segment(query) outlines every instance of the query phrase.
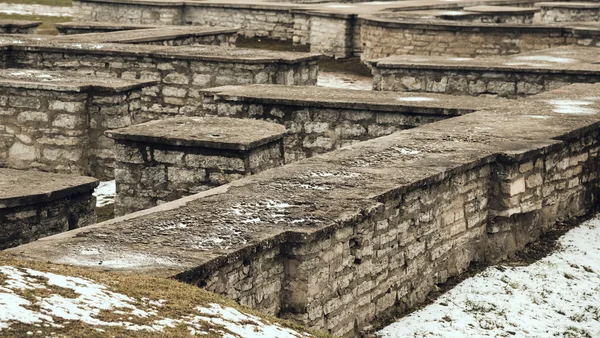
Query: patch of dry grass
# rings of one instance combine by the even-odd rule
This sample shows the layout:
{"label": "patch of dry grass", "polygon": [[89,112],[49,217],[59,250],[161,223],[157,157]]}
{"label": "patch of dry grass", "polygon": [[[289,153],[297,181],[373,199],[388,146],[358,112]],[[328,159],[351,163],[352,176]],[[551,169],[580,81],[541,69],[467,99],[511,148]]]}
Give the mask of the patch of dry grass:
{"label": "patch of dry grass", "polygon": [[[326,334],[308,331],[298,324],[265,315],[253,309],[241,306],[233,301],[194,286],[182,283],[174,280],[131,274],[120,274],[94,271],[76,267],[18,260],[6,254],[0,253],[0,265],[21,268],[26,268],[68,276],[84,278],[106,286],[110,291],[123,294],[138,300],[145,298],[153,300],[167,300],[162,306],[154,308],[158,311],[158,317],[138,318],[108,311],[101,312],[97,319],[116,321],[124,320],[138,324],[147,325],[157,319],[164,318],[180,318],[196,312],[192,310],[198,306],[206,306],[214,302],[222,306],[235,308],[245,313],[254,315],[268,321],[302,332],[309,332],[318,337],[331,337]],[[39,329],[43,336],[55,334],[70,337],[104,337],[108,336],[121,337],[191,337],[190,332],[186,326],[180,325],[174,328],[166,328],[163,332],[131,331],[119,326],[93,326],[77,321],[60,323],[65,327],[60,328],[48,327],[36,327],[16,323],[8,330],[2,331],[2,336],[26,337],[28,332],[33,332],[35,337]],[[24,290],[27,299],[34,300],[36,296],[44,296],[49,290],[71,298],[77,296],[70,291],[57,288],[50,287],[48,289]],[[206,323],[206,328],[220,329],[220,327]],[[214,337],[219,336],[213,333],[201,337]],[[144,309],[140,300],[139,308]],[[95,329],[105,330],[100,332]]]}

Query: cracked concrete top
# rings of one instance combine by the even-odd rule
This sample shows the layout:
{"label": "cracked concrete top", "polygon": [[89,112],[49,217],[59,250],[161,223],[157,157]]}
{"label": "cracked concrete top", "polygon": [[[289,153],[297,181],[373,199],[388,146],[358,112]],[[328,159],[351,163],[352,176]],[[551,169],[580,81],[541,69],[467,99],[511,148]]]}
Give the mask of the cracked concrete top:
{"label": "cracked concrete top", "polygon": [[[560,144],[561,139],[574,138],[600,125],[600,85],[577,84],[526,99],[507,101],[504,105],[402,131],[260,173],[212,190],[107,222],[46,238],[7,251],[24,258],[93,267],[97,269],[144,273],[161,276],[177,275],[183,279],[190,278],[200,271],[217,267],[230,257],[243,258],[256,252],[287,243],[304,242],[367,218],[383,206],[381,202],[391,195],[395,196],[442,180],[450,174],[491,162],[501,155],[506,159],[527,159]],[[96,252],[91,255],[82,254],[83,250]]]}
{"label": "cracked concrete top", "polygon": [[107,131],[107,136],[117,140],[124,140],[147,143],[157,143],[178,146],[185,146],[246,151],[274,141],[282,139],[286,132],[285,127],[279,124],[253,119],[240,119],[221,117],[184,117],[160,120],[134,125],[124,128]]}
{"label": "cracked concrete top", "polygon": [[69,196],[87,192],[91,194],[94,189],[100,182],[96,179],[91,177],[48,173],[34,170],[29,171],[0,168],[0,209],[3,209],[39,203],[44,203]]}

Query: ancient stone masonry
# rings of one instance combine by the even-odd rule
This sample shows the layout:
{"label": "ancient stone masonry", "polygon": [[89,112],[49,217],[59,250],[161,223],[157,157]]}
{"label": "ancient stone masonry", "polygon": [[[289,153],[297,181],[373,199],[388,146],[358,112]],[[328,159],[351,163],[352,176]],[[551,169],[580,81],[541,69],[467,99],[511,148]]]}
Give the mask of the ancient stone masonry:
{"label": "ancient stone masonry", "polygon": [[414,18],[390,19],[372,16],[360,16],[362,52],[361,57],[363,61],[395,55],[429,55],[471,57],[517,54],[554,47],[569,45],[579,45],[594,46],[598,45],[598,27],[565,26],[533,25],[516,25],[459,23],[448,20],[428,20]]}
{"label": "ancient stone masonry", "polygon": [[591,22],[600,20],[600,4],[597,2],[581,2],[542,2],[535,4],[541,8],[541,18],[542,22],[552,23],[557,22],[585,22],[583,21]]}
{"label": "ancient stone masonry", "polygon": [[373,60],[368,63],[374,75],[373,86],[374,90],[393,91],[421,91],[465,95],[483,95],[490,94],[506,97],[515,97],[531,95],[558,88],[571,83],[594,83],[600,81],[600,67],[596,60],[600,48],[568,47],[561,47],[513,56],[471,59],[471,58],[399,56]]}
{"label": "ancient stone masonry", "polygon": [[289,163],[362,141],[390,134],[396,131],[410,128],[475,111],[483,108],[502,104],[504,100],[488,98],[465,100],[446,95],[389,93],[368,91],[351,91],[318,87],[263,85],[251,85],[249,86],[228,86],[203,90],[203,109],[206,115],[262,119],[283,124],[288,131],[285,141],[285,160]]}
{"label": "ancient stone masonry", "polygon": [[[336,335],[350,334],[390,311],[411,308],[423,301],[434,286],[465,270],[472,261],[495,260],[519,249],[557,221],[588,213],[597,201],[598,189],[600,106],[598,85],[577,84],[546,93],[388,135],[243,178],[227,185],[87,229],[9,250],[28,258],[86,266],[97,269],[147,273],[160,276],[171,276],[224,294],[240,302],[270,313],[297,320],[313,328],[326,330]],[[79,254],[82,246],[95,254],[83,256]],[[127,267],[109,262],[128,261]]]}
{"label": "ancient stone masonry", "polygon": [[96,220],[94,209],[95,205],[95,199],[92,195],[93,190],[98,184],[98,180],[88,177],[72,176],[52,174],[33,171],[24,171],[0,168],[0,250],[30,242],[42,237],[93,224]]}
{"label": "ancient stone masonry", "polygon": [[43,22],[37,21],[11,20],[0,20],[0,34],[35,34],[38,28]]}
{"label": "ancient stone masonry", "polygon": [[60,35],[66,35],[92,33],[97,33],[134,30],[158,28],[166,26],[119,23],[113,22],[93,22],[88,21],[84,22],[74,22],[56,23],[55,26]]}
{"label": "ancient stone masonry", "polygon": [[279,125],[261,121],[212,117],[197,117],[195,118],[178,118],[150,122],[108,132],[109,136],[116,140],[116,172],[117,195],[115,206],[115,215],[122,215],[213,188],[264,170],[283,165],[283,137],[286,129]]}
{"label": "ancient stone masonry", "polygon": [[123,31],[81,34],[66,36],[55,39],[52,41],[70,42],[109,43],[132,44],[154,45],[177,46],[208,45],[212,45],[230,47],[234,47],[237,37],[237,32],[235,29],[214,27],[208,28],[203,28],[180,26],[171,26],[167,27],[159,27],[127,30]]}
{"label": "ancient stone masonry", "polygon": [[175,1],[164,2],[158,1],[141,1],[129,4],[125,1],[113,2],[84,2],[75,0],[72,4],[75,13],[75,17],[78,21],[117,22],[129,24],[171,25],[183,24],[182,11],[183,2]]}
{"label": "ancient stone masonry", "polygon": [[127,126],[136,121],[136,116],[140,111],[140,100],[142,87],[154,84],[149,82],[97,79],[91,82],[88,77],[69,73],[8,69],[0,71],[0,166],[21,169],[34,168],[51,172],[92,175],[104,179],[113,177],[114,159],[112,153],[112,141],[101,135],[105,130]]}
{"label": "ancient stone masonry", "polygon": [[240,33],[247,37],[257,37],[291,41],[296,44],[309,45],[311,51],[337,57],[361,56],[363,60],[403,54],[430,55],[477,56],[511,54],[567,45],[586,44],[591,39],[596,44],[599,27],[588,27],[582,30],[577,26],[533,23],[533,15],[540,9],[533,7],[535,0],[480,1],[378,2],[367,2],[355,4],[308,4],[265,1],[243,2],[220,1],[202,2],[185,1],[163,3],[155,6],[155,2],[136,0],[122,0],[118,2],[103,0],[74,1],[74,6],[80,9],[76,19],[83,21],[107,21],[126,24],[222,26],[239,29]]}
{"label": "ancient stone masonry", "polygon": [[253,50],[216,46],[180,46],[174,47],[137,45],[135,49],[125,44],[95,43],[52,42],[41,40],[10,44],[10,66],[16,68],[75,71],[83,75],[110,78],[157,81],[157,85],[144,89],[142,96],[142,108],[141,118],[146,121],[171,116],[187,116],[196,114],[201,104],[199,89],[231,84],[250,84],[255,83],[295,85],[315,85],[317,76],[319,55],[304,53],[294,53]]}

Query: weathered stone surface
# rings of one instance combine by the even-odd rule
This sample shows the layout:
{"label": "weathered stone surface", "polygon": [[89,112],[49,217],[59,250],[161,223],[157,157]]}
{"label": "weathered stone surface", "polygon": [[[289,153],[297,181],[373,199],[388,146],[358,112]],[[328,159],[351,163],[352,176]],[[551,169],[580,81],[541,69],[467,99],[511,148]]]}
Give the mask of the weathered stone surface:
{"label": "weathered stone surface", "polygon": [[286,128],[277,124],[254,120],[213,117],[197,117],[195,118],[176,118],[149,122],[107,132],[108,136],[116,140],[116,174],[117,196],[115,204],[115,215],[122,215],[147,208],[219,186],[258,172],[283,165],[283,139]]}
{"label": "weathered stone surface", "polygon": [[96,179],[89,177],[60,175],[33,171],[24,171],[0,168],[0,250],[36,240],[36,239],[95,223],[95,198],[91,195],[98,183]]}
{"label": "weathered stone surface", "polygon": [[[600,109],[598,86],[580,84],[446,120],[399,132],[255,175],[207,192],[91,228],[59,236],[10,250],[25,257],[106,269],[170,276],[225,294],[238,301],[342,336],[394,308],[401,311],[422,302],[435,285],[465,270],[473,260],[494,260],[521,248],[559,220],[588,213],[593,206],[597,194]],[[82,257],[78,253],[81,246],[97,249],[99,254]],[[116,258],[128,260],[127,268],[111,264]],[[575,110],[583,100],[586,110]],[[564,104],[561,109],[556,109],[557,102]]]}
{"label": "weathered stone surface", "polygon": [[[495,95],[505,97],[515,97],[531,95],[561,87],[569,83],[594,83],[600,81],[600,65],[596,62],[600,48],[580,47],[559,47],[541,51],[522,54],[514,56],[480,58],[474,59],[466,58],[407,56],[397,56],[369,61],[374,77],[374,89],[388,91],[422,91],[464,95]],[[416,86],[406,84],[416,82]],[[453,84],[463,83],[459,86]]]}
{"label": "weathered stone surface", "polygon": [[0,166],[21,169],[34,168],[53,172],[91,175],[103,179],[113,178],[114,159],[112,155],[113,142],[102,135],[105,130],[131,125],[140,109],[139,105],[141,88],[154,83],[150,82],[117,80],[100,78],[90,81],[89,77],[73,73],[50,71],[35,71],[16,69],[0,70],[0,97],[8,98],[0,101],[0,110],[5,112],[0,117]]}
{"label": "weathered stone surface", "polygon": [[285,143],[285,153],[286,163],[292,162],[373,138],[391,134],[396,131],[411,128],[485,108],[502,105],[505,100],[494,98],[477,98],[455,97],[447,95],[347,90],[306,86],[251,85],[249,86],[228,86],[202,90],[204,96],[203,107],[206,115],[261,119],[276,122],[285,126],[288,132]]}

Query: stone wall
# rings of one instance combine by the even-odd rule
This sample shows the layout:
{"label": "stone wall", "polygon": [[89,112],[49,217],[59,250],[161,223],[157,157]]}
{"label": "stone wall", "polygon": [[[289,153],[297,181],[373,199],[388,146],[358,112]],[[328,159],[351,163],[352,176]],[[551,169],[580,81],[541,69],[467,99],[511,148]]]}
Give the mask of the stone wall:
{"label": "stone wall", "polygon": [[131,24],[111,22],[92,22],[90,21],[84,22],[78,21],[80,22],[72,22],[56,23],[55,26],[60,35],[88,34],[91,33],[101,33],[121,31],[145,29],[150,29],[160,27],[157,25],[153,25]]}
{"label": "stone wall", "polygon": [[288,131],[285,141],[285,162],[289,163],[319,154],[327,153],[335,149],[370,139],[388,135],[400,130],[411,128],[470,112],[468,109],[462,110],[430,109],[422,107],[418,108],[394,111],[372,108],[324,107],[316,103],[311,106],[276,103],[263,103],[241,97],[233,97],[221,96],[210,90],[206,90],[203,102],[203,110],[206,115],[242,118],[262,119],[284,125]]}
{"label": "stone wall", "polygon": [[[427,67],[372,67],[374,90],[391,91],[403,91],[416,92],[420,91],[461,95],[494,95],[513,98],[537,94],[562,87],[570,83],[595,83],[600,81],[600,76],[597,72],[588,70],[580,71],[541,69],[500,69],[490,64],[489,68],[466,69],[458,65],[440,68],[435,66]],[[504,61],[498,61],[500,65]]]}
{"label": "stone wall", "polygon": [[55,88],[35,89],[24,87],[0,87],[0,165],[7,167],[21,169],[29,169],[33,168],[50,172],[89,175],[103,179],[113,178],[114,158],[112,152],[112,141],[101,134],[106,130],[131,125],[135,120],[134,116],[139,112],[141,89],[118,92],[107,92],[97,91],[92,93],[75,89],[69,91]]}
{"label": "stone wall", "polygon": [[72,4],[74,11],[74,20],[83,22],[87,21],[114,22],[131,24],[174,25],[179,25],[183,23],[183,2],[151,2],[147,3],[141,2],[134,4],[130,3],[81,1],[74,0]]}
{"label": "stone wall", "polygon": [[600,165],[598,154],[600,146],[597,140],[600,133],[595,129],[574,138],[566,139],[564,142],[550,146],[548,153],[529,156],[508,156],[500,157],[492,173],[493,183],[490,191],[489,212],[490,216],[487,228],[489,248],[489,254],[492,259],[500,258],[517,251],[529,242],[533,241],[550,228],[556,220],[585,215],[596,203],[599,184],[598,176]]}
{"label": "stone wall", "polygon": [[116,140],[116,166],[117,196],[115,202],[115,215],[122,215],[151,207],[216,187],[264,170],[278,166],[283,164],[282,139],[248,151],[240,151],[194,147],[180,147],[161,144]]}
{"label": "stone wall", "polygon": [[[555,102],[573,102],[599,112],[598,86],[580,84],[521,100],[515,105],[483,110],[371,140],[245,178],[232,184],[96,227],[80,237],[77,233],[33,244],[13,251],[33,258],[58,262],[68,260],[90,267],[97,266],[97,261],[144,254],[143,262],[134,262],[124,270],[172,276],[173,271],[183,271],[174,278],[226,294],[243,303],[272,314],[297,320],[315,329],[325,330],[336,336],[355,334],[379,317],[415,307],[440,283],[464,271],[472,261],[493,261],[515,252],[557,222],[590,213],[596,206],[599,193],[599,116],[588,111],[564,113],[555,109]],[[81,245],[103,248],[98,256],[82,257],[77,250]],[[146,235],[141,240],[121,234],[142,232]],[[106,263],[101,269],[123,270],[122,266]]]}
{"label": "stone wall", "polygon": [[4,209],[0,212],[0,250],[1,250],[31,242],[43,237],[94,224],[96,223],[95,208],[96,199],[92,195],[90,190],[90,192],[49,202]]}
{"label": "stone wall", "polygon": [[532,26],[481,24],[441,23],[420,22],[419,20],[409,20],[397,21],[369,16],[360,18],[361,28],[362,60],[370,60],[395,55],[431,55],[469,57],[516,54],[559,46],[581,44],[594,45],[599,42],[596,28],[587,31],[555,26]]}
{"label": "stone wall", "polygon": [[[177,49],[157,49],[170,47],[146,46],[153,49],[151,53],[128,51],[126,47],[120,46],[112,48],[107,43],[102,50],[89,46],[87,50],[66,45],[62,48],[33,46],[29,47],[14,47],[10,58],[11,66],[15,68],[76,71],[80,74],[105,78],[135,79],[157,81],[157,85],[143,89],[141,112],[138,117],[140,122],[175,116],[189,116],[196,115],[201,104],[200,89],[230,84],[269,83],[291,85],[315,85],[318,72],[317,56],[304,54],[283,54],[264,55],[270,52],[257,52],[256,58],[241,49],[228,49],[222,53],[227,56],[218,56],[195,57],[187,53],[188,49],[192,53],[198,49],[209,50],[211,55],[216,53],[209,47],[177,47]],[[235,58],[236,54],[244,55],[241,59]],[[243,60],[250,57],[251,61]]]}
{"label": "stone wall", "polygon": [[50,174],[37,171],[25,171],[0,168],[0,250],[31,242],[43,237],[82,227],[96,223],[95,207],[96,199],[92,194],[94,189],[98,184],[97,180],[87,177]]}
{"label": "stone wall", "polygon": [[540,3],[539,6],[541,9],[541,21],[546,23],[563,22],[591,22],[600,20],[600,5],[592,2],[584,3],[576,3],[571,4],[567,3],[559,3],[555,4],[551,3]]}
{"label": "stone wall", "polygon": [[140,116],[142,89],[137,89],[118,93],[98,92],[93,92],[89,100],[88,115],[89,122],[88,131],[88,147],[87,145],[88,174],[104,180],[113,179],[115,176],[115,164],[114,141],[104,135],[105,131],[129,126],[130,125],[145,122],[145,119]]}
{"label": "stone wall", "polygon": [[273,6],[268,7],[264,6],[239,6],[233,9],[226,5],[214,4],[191,3],[185,5],[184,16],[184,24],[204,26],[218,26],[235,28],[239,29],[239,33],[246,37],[264,37],[279,40],[292,40],[293,35],[294,19],[288,8]]}
{"label": "stone wall", "polygon": [[[62,36],[53,40],[55,41],[77,43],[95,43],[99,44],[106,43],[133,44],[172,46],[217,45],[215,46],[234,47],[237,37],[237,30],[217,27],[209,28],[203,28],[184,26],[169,26],[165,27],[156,27],[137,29],[128,29],[119,31],[71,35]],[[104,29],[104,25],[73,25],[65,27],[85,27],[93,30],[99,27]]]}
{"label": "stone wall", "polygon": [[354,35],[356,31],[354,25],[356,21],[356,15],[331,15],[312,13],[310,15],[309,43],[311,52],[320,53],[341,58],[354,56]]}
{"label": "stone wall", "polygon": [[42,22],[36,21],[10,20],[0,20],[0,34],[34,34],[37,32],[37,28],[42,24]]}

